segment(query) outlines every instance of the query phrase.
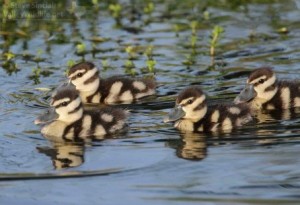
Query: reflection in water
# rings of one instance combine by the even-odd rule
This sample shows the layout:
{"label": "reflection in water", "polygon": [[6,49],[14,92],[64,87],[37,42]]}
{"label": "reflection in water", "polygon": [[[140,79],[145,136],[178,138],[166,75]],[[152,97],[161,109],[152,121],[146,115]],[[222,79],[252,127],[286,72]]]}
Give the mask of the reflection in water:
{"label": "reflection in water", "polygon": [[37,147],[37,150],[41,153],[42,153],[50,157],[52,161],[52,163],[55,169],[60,169],[80,166],[84,161],[84,145],[68,143],[69,144],[54,144],[52,148],[48,147]]}
{"label": "reflection in water", "polygon": [[180,139],[176,139],[175,141],[168,141],[166,145],[176,149],[176,155],[180,158],[182,158],[188,160],[193,160],[198,161],[203,159],[206,157],[207,153],[206,137],[203,135],[199,133],[187,132],[180,134]]}
{"label": "reflection in water", "polygon": [[176,139],[168,140],[167,145],[175,149],[176,149],[176,155],[180,158],[188,160],[203,160],[207,155],[207,146],[213,145],[214,146],[224,144],[240,142],[244,141],[246,144],[248,140],[257,145],[273,145],[280,144],[284,142],[288,142],[292,139],[294,140],[300,136],[299,124],[300,120],[300,108],[291,108],[293,109],[282,110],[266,111],[266,110],[257,112],[254,117],[257,123],[253,122],[254,126],[258,129],[253,129],[253,125],[249,125],[231,132],[217,132],[206,134],[188,132],[180,133],[180,139]]}
{"label": "reflection in water", "polygon": [[267,110],[259,111],[255,112],[254,117],[257,119],[258,123],[265,123],[276,120],[289,120],[297,118],[300,116],[300,108],[298,107],[299,108],[295,108],[280,110]]}
{"label": "reflection in water", "polygon": [[126,131],[111,135],[106,135],[92,136],[84,138],[80,138],[73,136],[69,139],[65,139],[54,136],[47,135],[43,135],[52,145],[52,147],[37,147],[38,151],[50,157],[53,165],[55,169],[61,169],[66,168],[77,167],[84,163],[84,156],[85,146],[92,144],[90,143],[99,142],[105,140],[105,139],[118,138],[124,137],[124,132],[127,133],[127,129]]}

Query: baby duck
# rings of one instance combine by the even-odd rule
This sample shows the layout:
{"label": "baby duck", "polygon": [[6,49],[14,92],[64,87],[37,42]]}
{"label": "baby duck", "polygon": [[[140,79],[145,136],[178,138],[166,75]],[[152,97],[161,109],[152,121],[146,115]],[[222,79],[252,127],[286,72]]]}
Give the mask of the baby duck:
{"label": "baby duck", "polygon": [[191,86],[180,93],[177,98],[175,108],[170,112],[168,117],[163,121],[166,122],[175,121],[174,127],[180,130],[187,131],[213,132],[222,131],[231,131],[234,127],[242,125],[252,120],[251,114],[248,106],[244,105],[223,105],[221,104],[208,107],[206,103],[206,96],[203,92],[200,87],[196,86]]}
{"label": "baby duck", "polygon": [[90,136],[101,136],[118,132],[124,129],[126,125],[127,112],[121,109],[113,108],[105,108],[94,110],[84,110],[81,99],[77,90],[72,85],[66,85],[58,88],[52,95],[50,105],[53,107],[35,120],[35,124],[45,124],[41,131],[46,136],[54,137],[60,140],[69,141],[83,139]]}
{"label": "baby duck", "polygon": [[88,62],[83,62],[77,64],[70,68],[68,75],[69,79],[79,92],[82,99],[83,103],[104,103],[108,104],[119,103],[130,103],[138,99],[151,95],[155,94],[156,84],[154,80],[148,79],[134,79],[115,76],[105,79],[101,79],[99,76],[99,71],[97,67],[92,63]]}
{"label": "baby duck", "polygon": [[300,82],[294,81],[280,81],[276,79],[276,75],[270,67],[263,67],[257,69],[250,73],[249,77],[248,77],[246,86],[235,99],[234,103],[238,104],[247,102],[253,110],[257,110],[264,109],[268,110],[281,109],[286,109],[300,106]]}

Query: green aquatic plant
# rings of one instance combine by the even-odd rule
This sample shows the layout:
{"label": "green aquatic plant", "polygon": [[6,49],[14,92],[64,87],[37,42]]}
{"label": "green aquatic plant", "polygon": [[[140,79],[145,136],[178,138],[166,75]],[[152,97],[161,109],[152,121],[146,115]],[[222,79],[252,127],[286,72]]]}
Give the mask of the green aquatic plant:
{"label": "green aquatic plant", "polygon": [[210,37],[210,54],[211,56],[215,56],[215,51],[217,46],[218,46],[221,36],[224,32],[224,28],[220,26],[216,25],[213,29]]}
{"label": "green aquatic plant", "polygon": [[9,61],[13,59],[14,57],[15,59],[15,54],[9,51],[7,53],[6,51],[3,55],[6,61]]}
{"label": "green aquatic plant", "polygon": [[11,75],[12,73],[16,73],[21,70],[18,68],[18,66],[14,61],[10,60],[8,61],[6,61],[1,65],[8,74],[9,75]]}
{"label": "green aquatic plant", "polygon": [[149,73],[155,73],[155,66],[157,62],[156,61],[152,59],[148,59],[147,61],[146,59],[146,63],[148,70]]}
{"label": "green aquatic plant", "polygon": [[69,59],[67,62],[67,67],[69,68],[73,66],[73,64],[74,66],[76,62],[72,59]]}
{"label": "green aquatic plant", "polygon": [[136,48],[132,46],[127,46],[125,49],[125,50],[129,57],[129,61],[130,60],[136,59]]}
{"label": "green aquatic plant", "polygon": [[144,54],[147,58],[148,59],[153,59],[153,47],[154,49],[153,45],[149,45],[146,49],[144,53]]}
{"label": "green aquatic plant", "polygon": [[2,55],[3,60],[3,64],[1,65],[6,71],[10,76],[12,73],[16,73],[20,70],[17,65],[15,61],[14,60],[15,56],[16,58],[16,54],[13,53],[9,51],[7,52],[6,52]]}
{"label": "green aquatic plant", "polygon": [[154,3],[152,2],[150,2],[146,4],[144,8],[144,10],[143,8],[145,14],[149,16],[148,17],[145,21],[145,23],[146,25],[150,23],[151,21],[151,16],[153,12],[155,7],[154,8]]}
{"label": "green aquatic plant", "polygon": [[29,78],[33,80],[34,82],[34,84],[40,84],[41,67],[38,66],[32,69],[32,73]]}
{"label": "green aquatic plant", "polygon": [[204,20],[209,20],[210,18],[210,12],[206,10],[206,11],[203,12],[203,16]]}
{"label": "green aquatic plant", "polygon": [[192,35],[196,35],[198,25],[198,21],[194,21],[196,20],[190,22],[190,26],[192,30]]}
{"label": "green aquatic plant", "polygon": [[174,32],[175,30],[176,36],[177,38],[179,35],[180,30],[180,26],[178,24],[174,24],[173,27]]}
{"label": "green aquatic plant", "polygon": [[107,59],[103,59],[102,61],[101,59],[102,69],[105,70],[106,70],[110,68],[109,61]]}
{"label": "green aquatic plant", "polygon": [[98,0],[92,0],[92,4],[95,6],[98,6],[99,2]]}
{"label": "green aquatic plant", "polygon": [[150,15],[153,13],[155,7],[153,2],[150,2],[147,4],[146,5],[143,10],[144,10],[144,13]]}
{"label": "green aquatic plant", "polygon": [[144,52],[144,57],[145,55],[147,59],[146,62],[147,71],[150,73],[154,73],[155,71],[156,60],[153,59],[153,49],[154,49],[153,45],[149,45]]}
{"label": "green aquatic plant", "polygon": [[67,76],[69,72],[69,69],[74,65],[75,65],[76,62],[72,59],[69,59],[67,62],[67,67],[64,72],[65,76]]}
{"label": "green aquatic plant", "polygon": [[196,62],[195,58],[196,58],[195,54],[193,53],[189,54],[184,56],[187,58],[182,62],[182,64],[187,66],[188,67],[195,64]]}
{"label": "green aquatic plant", "polygon": [[109,4],[109,7],[108,8],[112,16],[115,20],[117,24],[117,25],[121,25],[121,14],[122,8],[121,4],[117,3],[115,4]]}
{"label": "green aquatic plant", "polygon": [[41,70],[43,69],[39,66],[33,68],[30,77],[29,75],[29,79],[33,80],[34,82],[34,84],[40,84],[41,82],[40,80],[41,76],[47,77],[51,75],[53,72],[49,70],[45,69]]}
{"label": "green aquatic plant", "polygon": [[43,50],[39,48],[38,50],[37,48],[37,53],[34,58],[33,60],[38,63],[44,60],[42,57],[41,57],[44,51]]}
{"label": "green aquatic plant", "polygon": [[84,43],[80,43],[76,45],[76,50],[77,54],[81,55],[85,53],[86,51],[86,45]]}
{"label": "green aquatic plant", "polygon": [[130,75],[134,76],[138,73],[137,72],[135,69],[135,65],[132,60],[126,60],[124,65],[125,67],[125,73],[130,74]]}
{"label": "green aquatic plant", "polygon": [[198,39],[196,35],[192,35],[190,39],[190,42],[191,48],[195,49],[196,48],[197,40]]}

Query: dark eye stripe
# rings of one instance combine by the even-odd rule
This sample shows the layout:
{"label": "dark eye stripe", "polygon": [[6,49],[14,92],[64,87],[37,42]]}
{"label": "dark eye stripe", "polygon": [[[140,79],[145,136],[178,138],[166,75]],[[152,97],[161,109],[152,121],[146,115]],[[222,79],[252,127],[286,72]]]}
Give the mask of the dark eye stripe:
{"label": "dark eye stripe", "polygon": [[[82,74],[81,77],[86,73],[89,71],[88,70],[86,70],[80,73]],[[74,79],[78,78],[77,74],[70,79],[72,80],[76,80]],[[69,74],[72,75],[74,73]]]}
{"label": "dark eye stripe", "polygon": [[[189,100],[182,105],[184,106],[189,105],[193,103],[195,99],[193,98]],[[191,103],[189,102],[192,101]]]}
{"label": "dark eye stripe", "polygon": [[[68,101],[64,101],[64,102],[54,107],[56,108],[56,109],[60,107],[65,107],[69,105],[71,101],[66,102]],[[66,105],[63,105],[63,103],[66,103]]]}

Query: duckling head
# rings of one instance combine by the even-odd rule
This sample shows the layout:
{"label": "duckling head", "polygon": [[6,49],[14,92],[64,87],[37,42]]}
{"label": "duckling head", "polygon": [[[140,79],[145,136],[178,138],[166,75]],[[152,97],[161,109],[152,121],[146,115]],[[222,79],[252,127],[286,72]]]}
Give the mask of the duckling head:
{"label": "duckling head", "polygon": [[175,121],[182,119],[191,120],[189,121],[196,122],[200,120],[204,117],[207,112],[206,97],[200,87],[196,86],[192,86],[182,91],[178,96],[176,100],[176,104],[174,109],[170,112],[168,117],[164,119],[164,122],[168,122]]}
{"label": "duckling head", "polygon": [[248,77],[246,86],[234,100],[236,104],[247,102],[249,102],[254,99],[259,99],[263,102],[267,102],[273,98],[277,91],[276,80],[276,76],[272,69],[268,67],[263,67],[253,71]]}
{"label": "duckling head", "polygon": [[70,124],[78,120],[82,117],[83,113],[83,108],[81,99],[78,92],[73,86],[69,85],[68,86],[64,86],[59,88],[53,93],[52,98],[50,104],[53,108],[54,107],[55,111],[58,115],[57,121],[58,120],[62,121],[68,124]]}
{"label": "duckling head", "polygon": [[83,113],[83,110],[82,103],[77,90],[73,87],[73,86],[69,85],[67,86],[63,86],[56,89],[52,95],[50,104],[52,108],[50,108],[47,112],[40,116],[35,120],[35,124],[42,124],[49,123],[55,121],[61,121],[67,124],[70,124],[78,120],[82,117]]}
{"label": "duckling head", "polygon": [[78,91],[83,92],[94,92],[98,89],[100,81],[99,72],[98,68],[92,63],[90,62],[81,62],[71,67],[68,73],[68,77],[71,83],[75,86]]}

